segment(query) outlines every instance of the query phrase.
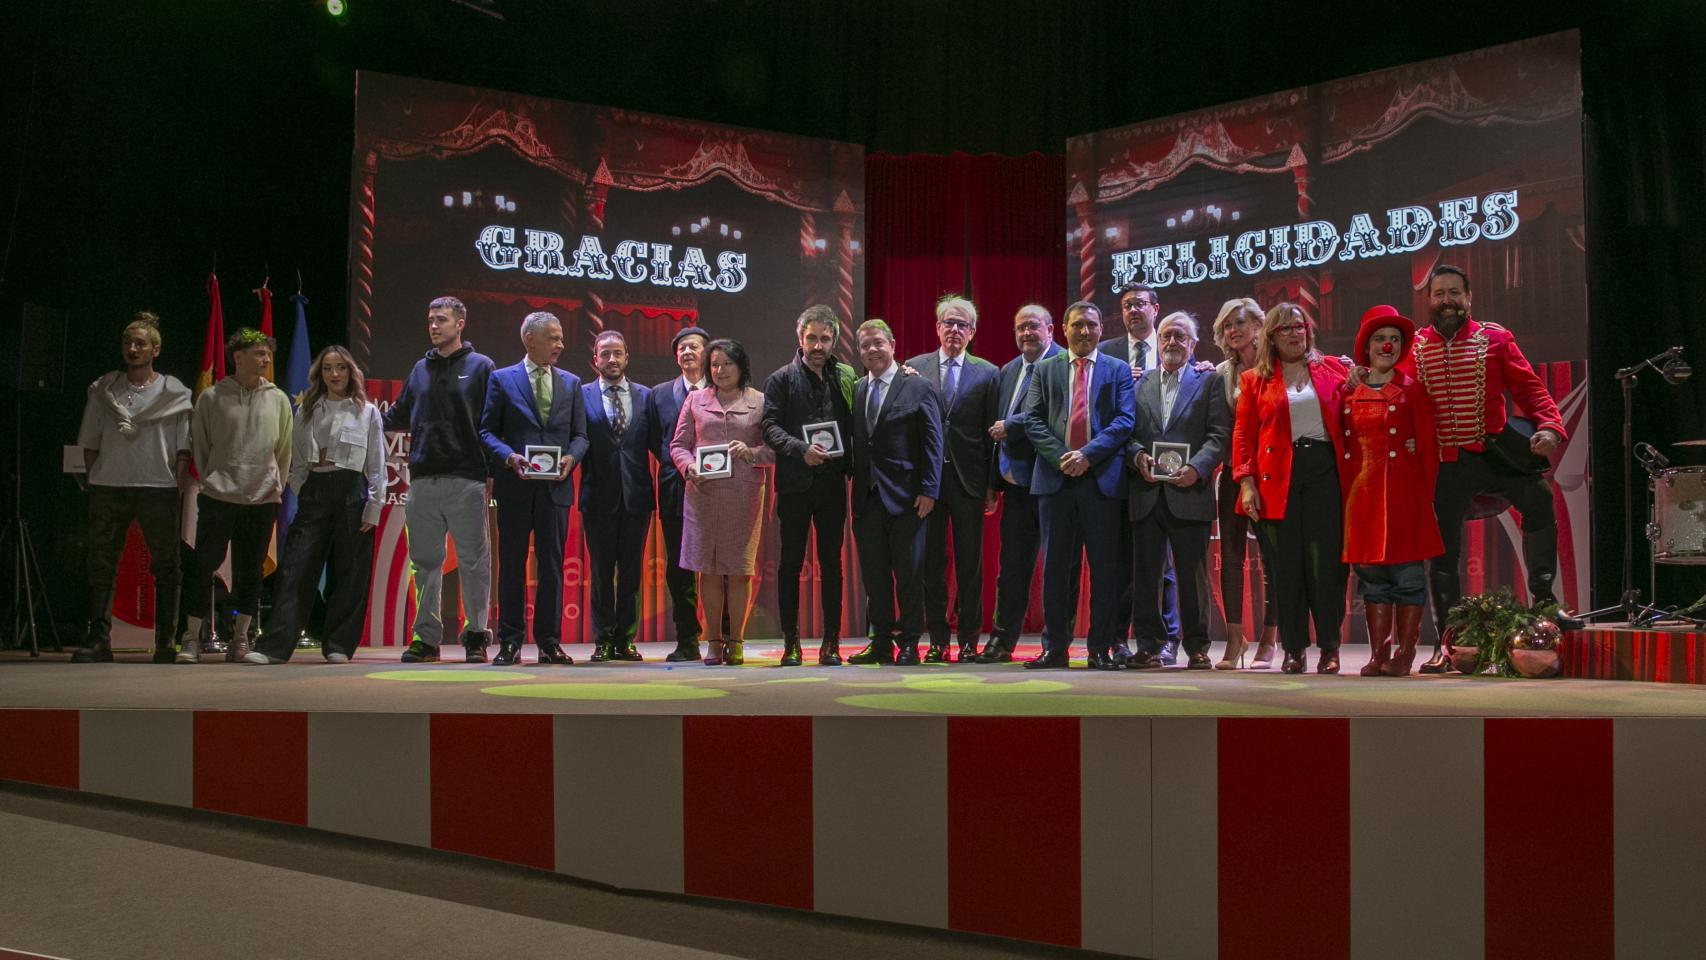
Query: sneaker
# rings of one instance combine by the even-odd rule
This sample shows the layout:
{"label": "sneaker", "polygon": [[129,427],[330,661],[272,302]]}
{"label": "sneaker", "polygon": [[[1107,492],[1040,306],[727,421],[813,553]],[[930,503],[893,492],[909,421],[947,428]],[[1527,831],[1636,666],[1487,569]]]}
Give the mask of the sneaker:
{"label": "sneaker", "polygon": [[188,638],[183,641],[175,658],[175,662],[181,664],[194,664],[200,662],[200,640],[193,638]]}
{"label": "sneaker", "polygon": [[226,662],[243,662],[250,654],[250,645],[247,637],[239,637],[227,642],[224,658]]}
{"label": "sneaker", "polygon": [[351,660],[348,656],[340,652],[332,652],[325,655],[326,662],[330,664],[346,664]]}
{"label": "sneaker", "polygon": [[401,663],[435,663],[440,661],[440,652],[437,646],[427,644],[416,638],[401,655]]}
{"label": "sneaker", "polygon": [[259,665],[284,664],[284,660],[272,657],[264,653],[257,651],[247,653],[242,659],[242,662]]}

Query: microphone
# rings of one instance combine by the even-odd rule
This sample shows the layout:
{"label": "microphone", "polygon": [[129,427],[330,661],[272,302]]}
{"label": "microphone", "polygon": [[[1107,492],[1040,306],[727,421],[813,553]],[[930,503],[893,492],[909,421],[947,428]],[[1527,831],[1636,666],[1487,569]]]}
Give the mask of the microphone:
{"label": "microphone", "polygon": [[1650,444],[1645,442],[1635,444],[1635,457],[1649,471],[1668,469],[1671,465],[1669,460],[1660,451]]}

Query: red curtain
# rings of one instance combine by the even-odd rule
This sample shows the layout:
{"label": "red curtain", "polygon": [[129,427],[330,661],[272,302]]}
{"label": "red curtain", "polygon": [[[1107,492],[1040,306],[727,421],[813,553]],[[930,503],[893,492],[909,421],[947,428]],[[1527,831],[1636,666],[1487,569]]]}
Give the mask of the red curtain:
{"label": "red curtain", "polygon": [[[1034,154],[1021,157],[892,155],[874,154],[866,158],[867,315],[886,319],[896,332],[898,356],[904,358],[937,349],[933,304],[945,293],[965,293],[978,307],[979,325],[971,349],[974,354],[1000,366],[1017,355],[1011,323],[1019,306],[1039,302],[1058,318],[1066,302],[1066,212],[1064,156]],[[986,518],[983,564],[985,631],[990,630],[999,547],[998,517]],[[1034,597],[1024,630],[1041,629],[1040,606]]]}

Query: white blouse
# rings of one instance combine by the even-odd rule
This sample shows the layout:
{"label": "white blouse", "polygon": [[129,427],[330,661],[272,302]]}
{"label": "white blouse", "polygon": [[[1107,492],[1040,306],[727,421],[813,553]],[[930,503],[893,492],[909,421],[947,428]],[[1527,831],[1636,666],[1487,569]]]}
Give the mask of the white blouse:
{"label": "white blouse", "polygon": [[1316,391],[1314,390],[1312,378],[1306,378],[1300,388],[1287,384],[1286,391],[1289,406],[1291,437],[1294,442],[1301,439],[1328,440]]}
{"label": "white blouse", "polygon": [[[375,405],[348,398],[337,400],[323,398],[315,407],[311,418],[305,419],[300,409],[296,412],[289,486],[298,495],[310,472],[328,472],[341,469],[361,472],[367,479],[368,496],[362,522],[377,524],[384,504],[385,477],[383,432],[381,417]],[[322,454],[327,463],[321,466]]]}

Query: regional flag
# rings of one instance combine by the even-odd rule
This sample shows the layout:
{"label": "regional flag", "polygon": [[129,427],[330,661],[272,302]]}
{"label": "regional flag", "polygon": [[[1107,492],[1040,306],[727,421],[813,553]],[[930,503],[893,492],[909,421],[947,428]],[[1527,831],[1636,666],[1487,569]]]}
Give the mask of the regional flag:
{"label": "regional flag", "polygon": [[194,389],[196,396],[226,375],[222,308],[217,275],[211,272],[206,282],[206,290],[209,300],[209,316],[203,351]]}
{"label": "regional flag", "polygon": [[[292,401],[293,407],[299,407],[309,384],[309,375],[312,357],[305,314],[306,297],[299,292],[290,298],[294,306],[295,318],[289,353],[285,362],[282,380],[279,384]],[[279,514],[279,530],[287,531],[296,511],[296,497],[287,485],[283,493]]]}

